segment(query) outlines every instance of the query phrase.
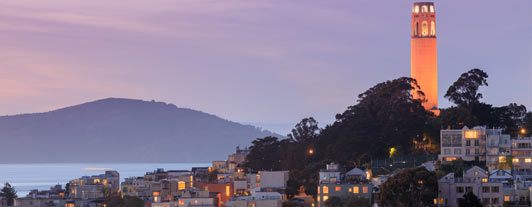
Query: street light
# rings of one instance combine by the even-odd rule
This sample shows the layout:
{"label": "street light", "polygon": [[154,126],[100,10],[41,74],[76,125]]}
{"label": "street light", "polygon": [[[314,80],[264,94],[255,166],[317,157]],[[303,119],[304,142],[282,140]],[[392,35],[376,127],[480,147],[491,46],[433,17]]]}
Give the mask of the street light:
{"label": "street light", "polygon": [[314,150],[313,149],[309,149],[308,152],[311,156],[312,155],[314,154]]}
{"label": "street light", "polygon": [[525,133],[526,135],[526,129],[525,128],[521,128],[520,133],[524,135]]}

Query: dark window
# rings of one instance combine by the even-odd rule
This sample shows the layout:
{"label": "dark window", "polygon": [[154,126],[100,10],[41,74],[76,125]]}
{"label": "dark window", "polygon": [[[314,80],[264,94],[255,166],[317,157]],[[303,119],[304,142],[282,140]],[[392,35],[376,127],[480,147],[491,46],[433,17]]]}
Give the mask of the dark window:
{"label": "dark window", "polygon": [[499,204],[499,199],[497,198],[493,198],[492,200],[492,204]]}

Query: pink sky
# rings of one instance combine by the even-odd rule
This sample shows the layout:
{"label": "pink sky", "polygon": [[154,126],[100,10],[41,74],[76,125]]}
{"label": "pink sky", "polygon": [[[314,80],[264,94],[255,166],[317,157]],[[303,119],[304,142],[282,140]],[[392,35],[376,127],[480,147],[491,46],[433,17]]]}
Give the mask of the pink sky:
{"label": "pink sky", "polygon": [[[108,97],[120,97],[162,101],[215,114],[233,121],[257,124],[266,128],[283,125],[277,131],[281,133],[304,117],[313,116],[321,123],[331,123],[335,115],[356,102],[356,95],[379,82],[410,74],[410,16],[412,1],[317,1],[228,0],[224,1],[204,0],[117,1],[89,0],[72,1],[8,0],[0,3],[0,114],[14,114],[45,111]],[[448,86],[463,72],[476,66],[488,72],[490,86],[482,90],[485,102],[498,106],[516,102],[532,108],[532,5],[529,0],[506,4],[499,1],[436,1],[437,22],[440,107],[451,106],[443,97]]]}

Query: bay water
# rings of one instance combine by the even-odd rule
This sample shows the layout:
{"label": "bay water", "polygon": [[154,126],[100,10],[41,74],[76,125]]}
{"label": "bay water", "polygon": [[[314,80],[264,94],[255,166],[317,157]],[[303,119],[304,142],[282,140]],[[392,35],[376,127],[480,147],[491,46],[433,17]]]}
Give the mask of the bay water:
{"label": "bay water", "polygon": [[211,165],[210,163],[40,163],[36,164],[0,164],[0,190],[7,181],[14,187],[17,192],[18,197],[25,197],[32,189],[47,190],[51,187],[58,184],[63,186],[70,180],[84,176],[88,176],[102,174],[107,170],[117,170],[120,174],[121,183],[125,178],[142,176],[147,172],[152,172],[160,168],[167,170],[191,170],[192,167],[207,167]]}

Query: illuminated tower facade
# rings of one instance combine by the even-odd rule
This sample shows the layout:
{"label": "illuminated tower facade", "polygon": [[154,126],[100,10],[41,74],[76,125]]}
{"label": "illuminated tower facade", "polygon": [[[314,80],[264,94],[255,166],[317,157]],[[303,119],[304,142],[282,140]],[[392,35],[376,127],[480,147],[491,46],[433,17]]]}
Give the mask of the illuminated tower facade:
{"label": "illuminated tower facade", "polygon": [[[434,5],[432,2],[418,2],[413,4],[412,20],[411,43],[411,77],[416,79],[427,100],[423,105],[427,110],[431,110],[437,113],[438,111],[437,67],[437,52],[436,29],[436,17]],[[418,98],[416,94],[413,94],[414,98]]]}

